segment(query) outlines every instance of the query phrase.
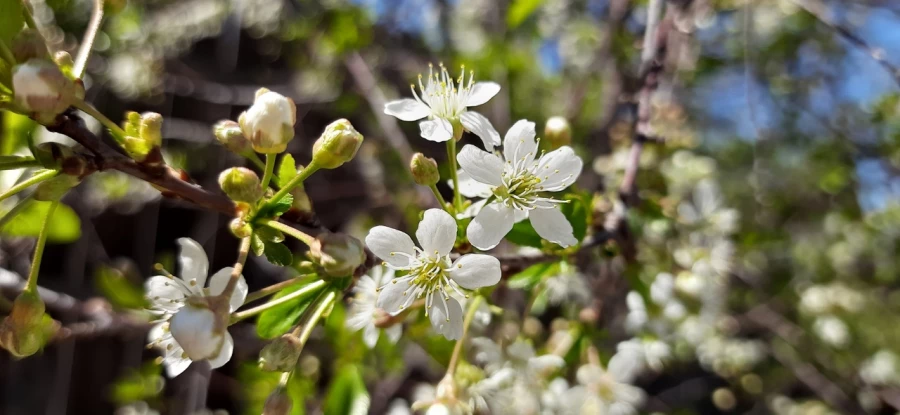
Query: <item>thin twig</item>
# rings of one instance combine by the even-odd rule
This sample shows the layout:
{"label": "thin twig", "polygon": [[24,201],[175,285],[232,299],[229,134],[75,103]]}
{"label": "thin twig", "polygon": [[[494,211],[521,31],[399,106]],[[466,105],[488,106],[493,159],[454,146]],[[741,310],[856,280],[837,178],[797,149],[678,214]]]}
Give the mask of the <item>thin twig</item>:
{"label": "thin twig", "polygon": [[103,0],[94,0],[94,5],[90,21],[77,55],[73,69],[73,73],[76,78],[82,78],[84,73],[86,63],[90,55],[91,50],[103,16]]}

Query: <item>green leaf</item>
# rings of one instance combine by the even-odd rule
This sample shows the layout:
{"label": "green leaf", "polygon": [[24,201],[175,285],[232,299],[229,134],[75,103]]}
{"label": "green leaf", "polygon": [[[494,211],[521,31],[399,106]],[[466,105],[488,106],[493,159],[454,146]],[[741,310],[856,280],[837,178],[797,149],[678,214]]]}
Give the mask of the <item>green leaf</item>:
{"label": "green leaf", "polygon": [[580,242],[585,238],[588,225],[588,210],[584,201],[576,195],[571,195],[566,197],[569,202],[561,205],[560,209],[571,225],[572,225],[574,237]]}
{"label": "green leaf", "polygon": [[530,290],[534,288],[545,276],[554,274],[559,271],[559,264],[556,262],[552,262],[548,263],[541,263],[533,265],[518,273],[510,277],[508,285],[512,288]]}
{"label": "green leaf", "polygon": [[21,0],[0,0],[0,42],[4,42],[11,50],[11,41],[15,35],[19,33],[22,29],[24,24],[24,18]]}
{"label": "green leaf", "polygon": [[291,154],[284,154],[277,169],[277,182],[279,187],[283,187],[293,178],[297,175],[297,170],[296,163]]}
{"label": "green leaf", "polygon": [[95,283],[99,291],[114,305],[118,307],[130,309],[143,309],[146,304],[144,293],[142,287],[132,282],[119,270],[110,266],[101,265],[98,269],[95,276]]}
{"label": "green leaf", "polygon": [[273,204],[268,204],[261,209],[257,216],[261,218],[271,218],[279,216],[290,209],[293,203],[293,196],[290,194],[286,194],[277,202]]}
{"label": "green leaf", "polygon": [[536,11],[539,6],[543,3],[543,0],[515,0],[509,8],[507,15],[507,23],[510,29],[513,29],[517,27]]}
{"label": "green leaf", "polygon": [[263,226],[258,228],[253,233],[259,237],[262,240],[266,242],[280,243],[285,240],[285,236],[281,231],[271,228]]}
{"label": "green leaf", "polygon": [[282,266],[282,267],[291,265],[293,261],[293,256],[289,248],[280,243],[268,242],[264,242],[265,248],[265,254],[268,261],[277,266]]}
{"label": "green leaf", "polygon": [[[36,201],[29,201],[25,207],[0,230],[0,234],[8,236],[29,237],[38,237],[44,220],[52,202]],[[69,243],[78,239],[81,234],[80,218],[68,205],[60,204],[50,218],[50,222],[48,226],[48,241],[55,243]]]}
{"label": "green leaf", "polygon": [[506,239],[515,244],[521,246],[526,246],[538,248],[542,248],[542,239],[534,229],[529,220],[524,220],[515,224],[510,232],[506,235]]}
{"label": "green leaf", "polygon": [[326,396],[323,409],[325,415],[363,415],[368,413],[370,403],[370,399],[358,367],[354,365],[344,365],[332,381]]}
{"label": "green leaf", "polygon": [[[303,313],[314,300],[321,289],[273,307],[261,313],[257,321],[257,333],[261,338],[270,339],[280,336],[289,330],[295,325]],[[283,289],[271,298],[275,299],[283,297],[306,286],[308,284],[299,284]],[[317,279],[311,279],[311,283]]]}
{"label": "green leaf", "polygon": [[265,245],[264,241],[257,232],[253,232],[255,233],[251,236],[251,250],[255,256],[260,256],[264,253],[265,249]]}
{"label": "green leaf", "polygon": [[[14,153],[20,149],[27,147],[28,139],[32,131],[37,127],[37,123],[25,116],[8,111],[2,111],[3,122],[2,133],[0,133],[0,154],[6,155]],[[0,0],[1,2],[6,0]]]}

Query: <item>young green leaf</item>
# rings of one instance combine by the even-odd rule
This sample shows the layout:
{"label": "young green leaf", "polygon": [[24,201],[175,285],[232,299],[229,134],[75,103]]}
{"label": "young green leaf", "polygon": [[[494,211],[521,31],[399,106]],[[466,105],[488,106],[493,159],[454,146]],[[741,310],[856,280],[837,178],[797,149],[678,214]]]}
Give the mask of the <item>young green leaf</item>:
{"label": "young green leaf", "polygon": [[280,243],[268,242],[264,242],[265,248],[265,254],[268,261],[275,265],[284,267],[292,264],[293,260],[293,256],[290,250],[284,245]]}
{"label": "young green leaf", "polygon": [[533,289],[545,276],[553,275],[559,271],[559,264],[555,262],[550,263],[541,263],[533,265],[509,278],[509,283],[510,288],[529,290]]}
{"label": "young green leaf", "polygon": [[324,404],[324,415],[361,414],[368,413],[370,399],[364,382],[360,373],[359,368],[353,365],[346,365],[342,367],[337,375],[332,381],[326,396]]}
{"label": "young green leaf", "polygon": [[10,47],[10,41],[22,30],[24,23],[24,18],[21,0],[0,0],[0,41]]}
{"label": "young green leaf", "polygon": [[291,154],[284,154],[277,169],[277,183],[279,187],[283,187],[293,178],[297,175],[297,170],[296,163]]}
{"label": "young green leaf", "polygon": [[258,234],[254,232],[254,233],[251,237],[251,250],[255,256],[260,256],[264,253],[265,249],[265,242]]}
{"label": "young green leaf", "polygon": [[[293,327],[304,312],[318,295],[321,290],[316,290],[303,296],[291,300],[287,302],[273,307],[261,313],[257,321],[257,333],[261,338],[270,339],[277,337],[285,333]],[[308,284],[298,284],[293,286],[283,289],[271,298],[275,299],[283,297],[306,286]],[[315,279],[311,279],[310,282],[315,281]]]}
{"label": "young green leaf", "polygon": [[[0,230],[0,235],[27,237],[37,237],[40,232],[42,225],[52,202],[36,201],[32,200],[13,218]],[[78,216],[73,209],[61,203],[55,210],[48,226],[48,241],[55,243],[72,243],[81,236],[81,224]]]}

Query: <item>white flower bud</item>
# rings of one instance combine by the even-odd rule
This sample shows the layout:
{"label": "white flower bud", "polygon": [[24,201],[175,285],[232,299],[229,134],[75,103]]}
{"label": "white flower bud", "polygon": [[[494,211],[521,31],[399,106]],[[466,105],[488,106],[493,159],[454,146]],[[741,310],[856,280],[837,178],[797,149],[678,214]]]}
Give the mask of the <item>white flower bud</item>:
{"label": "white flower bud", "polygon": [[12,81],[16,103],[26,110],[35,114],[38,120],[45,123],[50,122],[57,115],[69,107],[75,95],[76,87],[73,81],[67,78],[53,62],[43,59],[32,59],[13,68]]}
{"label": "white flower bud", "polygon": [[337,277],[343,277],[352,275],[356,269],[365,262],[366,258],[365,249],[360,241],[348,235],[339,233],[324,233],[317,236],[315,241],[310,246],[309,255],[312,260],[323,269],[324,273],[330,276]]}
{"label": "white flower bud", "polygon": [[296,107],[292,100],[280,94],[264,89],[260,89],[252,106],[239,116],[239,123],[244,136],[248,138],[254,150],[261,153],[280,153],[286,150],[288,143],[294,138],[294,125],[296,121]]}
{"label": "white flower bud", "polygon": [[251,144],[244,135],[239,124],[237,122],[229,120],[222,120],[215,124],[213,128],[214,135],[218,141],[230,151],[239,154],[243,154],[251,150]]}
{"label": "white flower bud", "polygon": [[184,350],[187,357],[194,361],[214,358],[218,353],[224,342],[224,328],[217,329],[217,316],[210,308],[189,302],[170,318],[169,325],[172,336]]}
{"label": "white flower bud", "polygon": [[571,144],[571,128],[569,122],[564,117],[558,116],[553,116],[547,120],[545,127],[545,137],[549,143],[551,149],[555,149],[567,145]]}

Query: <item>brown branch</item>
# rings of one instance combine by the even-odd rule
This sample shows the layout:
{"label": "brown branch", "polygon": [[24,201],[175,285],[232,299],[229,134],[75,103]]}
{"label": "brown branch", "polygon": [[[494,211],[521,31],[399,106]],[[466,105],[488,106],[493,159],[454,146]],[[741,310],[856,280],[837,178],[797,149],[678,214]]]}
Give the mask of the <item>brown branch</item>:
{"label": "brown branch", "polygon": [[881,48],[871,46],[866,41],[849,29],[834,21],[827,17],[828,12],[827,5],[815,0],[792,0],[794,3],[802,8],[830,29],[834,31],[844,39],[864,52],[876,62],[884,68],[895,82],[900,86],[900,68],[894,65],[885,58],[885,51]]}

